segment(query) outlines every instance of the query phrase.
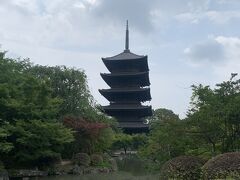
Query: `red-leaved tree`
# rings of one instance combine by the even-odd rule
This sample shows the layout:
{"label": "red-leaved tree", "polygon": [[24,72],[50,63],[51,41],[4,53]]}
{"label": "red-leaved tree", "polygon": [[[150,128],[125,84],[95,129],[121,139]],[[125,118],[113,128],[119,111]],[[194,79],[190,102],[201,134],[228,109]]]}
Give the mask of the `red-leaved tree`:
{"label": "red-leaved tree", "polygon": [[97,149],[100,140],[102,140],[102,133],[103,133],[105,129],[109,128],[109,125],[105,124],[106,123],[95,122],[91,122],[82,118],[72,117],[65,117],[64,120],[64,125],[69,128],[73,129],[75,132],[75,141],[73,144],[73,153],[84,152],[90,154],[91,154],[96,151],[99,151],[98,147]]}

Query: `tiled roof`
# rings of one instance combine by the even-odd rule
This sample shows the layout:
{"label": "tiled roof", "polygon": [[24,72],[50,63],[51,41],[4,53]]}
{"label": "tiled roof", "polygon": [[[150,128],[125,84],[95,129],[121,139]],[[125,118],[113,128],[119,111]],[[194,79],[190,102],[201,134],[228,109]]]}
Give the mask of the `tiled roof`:
{"label": "tiled roof", "polygon": [[125,51],[115,56],[104,58],[101,59],[106,60],[125,60],[136,59],[140,59],[146,57],[142,55],[137,55],[133,53],[132,53],[129,51]]}

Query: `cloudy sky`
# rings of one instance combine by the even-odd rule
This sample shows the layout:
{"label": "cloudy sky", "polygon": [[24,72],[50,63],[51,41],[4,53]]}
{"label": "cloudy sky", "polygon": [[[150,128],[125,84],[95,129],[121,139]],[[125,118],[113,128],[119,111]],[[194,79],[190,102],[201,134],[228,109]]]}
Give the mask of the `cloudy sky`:
{"label": "cloudy sky", "polygon": [[87,75],[91,92],[98,103],[107,104],[106,100],[98,93],[98,88],[108,88],[98,73],[107,71],[100,58],[107,57],[121,53],[124,48],[125,24],[127,19],[129,20],[130,34],[130,51],[140,55],[148,55],[149,61],[152,101],[147,104],[152,104],[154,109],[162,107],[171,109],[182,117],[184,117],[188,107],[191,94],[191,85],[201,83],[212,86],[217,83],[230,78],[230,72],[240,73],[240,0],[115,0],[0,0],[0,42],[2,50],[8,50],[8,57],[29,57],[34,63],[45,65],[64,65],[84,69]]}

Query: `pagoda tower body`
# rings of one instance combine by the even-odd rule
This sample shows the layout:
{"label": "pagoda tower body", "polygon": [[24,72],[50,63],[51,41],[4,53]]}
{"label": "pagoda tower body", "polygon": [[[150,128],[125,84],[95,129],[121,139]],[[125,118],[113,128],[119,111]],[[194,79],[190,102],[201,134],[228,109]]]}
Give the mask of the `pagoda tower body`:
{"label": "pagoda tower body", "polygon": [[126,35],[125,50],[121,53],[117,55],[112,57],[102,58],[103,62],[109,71],[111,73],[99,73],[105,82],[109,85],[110,89],[100,89],[99,92],[111,103],[107,106],[102,106],[103,111],[110,116],[115,117],[118,121],[120,129],[121,128],[128,133],[135,133],[144,132],[148,131],[148,124],[144,124],[144,118],[152,115],[152,110],[151,106],[142,105],[142,103],[151,100],[149,75],[148,60],[147,56],[143,56],[137,55],[129,51],[129,39],[128,22],[127,24]]}

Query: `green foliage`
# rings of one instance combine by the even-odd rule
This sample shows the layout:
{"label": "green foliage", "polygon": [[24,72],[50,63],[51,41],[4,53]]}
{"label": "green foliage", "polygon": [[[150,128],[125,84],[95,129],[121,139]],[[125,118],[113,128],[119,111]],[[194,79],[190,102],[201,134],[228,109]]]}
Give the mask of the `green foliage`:
{"label": "green foliage", "polygon": [[[105,150],[111,146],[114,132],[113,133],[112,128],[116,128],[116,121],[102,113],[99,107],[95,103],[89,91],[87,83],[87,79],[86,75],[83,70],[74,68],[68,68],[64,66],[57,66],[53,67],[43,66],[38,65],[31,67],[30,72],[35,77],[44,81],[48,81],[49,85],[52,90],[52,97],[63,100],[61,106],[60,104],[58,116],[60,120],[64,120],[68,117],[75,117],[76,123],[80,119],[84,119],[86,124],[92,123],[92,124],[102,123],[106,124],[109,128],[101,129],[97,136],[92,136],[97,130],[94,128],[88,130],[88,133],[81,131],[75,129],[77,128],[68,126],[76,131],[75,136],[75,141],[70,144],[72,145],[67,145],[64,154],[64,158],[70,158],[73,153],[82,152],[90,153],[97,152],[101,152]],[[86,130],[88,128],[81,128]]]}
{"label": "green foliage", "polygon": [[179,117],[170,110],[164,109],[158,109],[154,111],[152,119],[150,121],[150,128],[151,126],[150,133],[148,139],[147,144],[141,148],[140,149],[139,154],[143,157],[149,159],[150,159],[160,166],[162,164],[166,161],[170,159],[178,156],[184,154],[185,150],[188,146],[190,142],[190,140],[185,136],[184,131],[184,127],[182,121],[178,118]]}
{"label": "green foliage", "polygon": [[103,157],[99,154],[92,154],[91,157],[91,164],[94,166],[98,166],[103,164]]}
{"label": "green foliage", "polygon": [[8,130],[1,127],[0,128],[0,153],[7,153],[13,149],[13,144],[7,141],[7,139],[10,135],[10,132]]}
{"label": "green foliage", "polygon": [[232,151],[236,151],[240,149],[240,143],[239,136],[240,130],[239,126],[240,118],[240,80],[235,80],[234,82],[232,78],[230,80],[216,85],[216,89],[212,89],[208,86],[198,85],[200,86],[193,86],[193,94],[191,102],[191,108],[188,113],[186,121],[188,126],[188,134],[193,138],[197,138],[199,143],[198,146],[204,148],[206,152],[211,152],[212,156],[220,153]]}
{"label": "green foliage", "polygon": [[161,170],[161,179],[169,179],[188,180],[196,180],[200,179],[201,175],[201,168],[204,162],[204,161],[199,158],[190,156],[180,156],[166,162],[162,167]]}
{"label": "green foliage", "polygon": [[[53,163],[61,158],[61,153],[65,153],[63,157],[71,157],[73,153],[80,152],[84,149],[90,153],[104,151],[110,147],[113,141],[114,133],[111,127],[115,128],[116,124],[114,120],[105,116],[95,104],[88,88],[86,75],[83,70],[61,66],[52,67],[36,65],[31,64],[29,59],[17,60],[5,58],[5,53],[0,53],[0,152],[1,158],[9,167],[13,166],[36,165],[36,166]],[[61,124],[66,115],[72,115],[82,118],[86,120],[84,131],[80,131],[70,127],[74,132],[68,129]],[[96,128],[100,124],[104,124],[105,128]]]}
{"label": "green foliage", "polygon": [[117,133],[119,134],[116,134],[112,147],[114,149],[123,149],[126,155],[128,149],[130,149],[132,144],[132,136],[127,134],[121,133]]}
{"label": "green foliage", "polygon": [[58,123],[50,122],[43,122],[38,120],[34,120],[28,121],[18,120],[15,125],[6,125],[5,128],[8,129],[11,135],[8,137],[8,141],[14,145],[14,149],[9,152],[7,156],[7,161],[14,162],[14,165],[20,164],[25,165],[44,165],[55,162],[57,160],[61,158],[60,153],[62,150],[64,144],[69,143],[73,140],[73,136],[71,131],[67,129],[62,125]]}
{"label": "green foliage", "polygon": [[150,120],[150,135],[149,133],[147,144],[140,149],[139,153],[141,157],[152,160],[151,166],[158,170],[161,165],[168,160],[181,155],[192,155],[200,157],[206,160],[217,154],[232,151],[239,151],[240,147],[240,141],[239,137],[240,131],[240,80],[234,80],[232,78],[228,81],[217,84],[215,88],[211,88],[208,86],[198,85],[200,86],[192,86],[193,92],[190,104],[191,106],[188,111],[187,118],[180,120],[171,110],[163,109],[154,110],[153,116]]}
{"label": "green foliage", "polygon": [[97,152],[102,152],[107,150],[111,145],[113,141],[114,136],[114,132],[113,131],[109,126],[109,125],[104,123],[98,122],[90,122],[84,119],[72,117],[65,117],[64,122],[65,126],[71,128],[75,131],[74,136],[75,134],[75,140],[72,144],[72,148],[67,147],[67,150],[73,152],[71,153],[84,152],[90,154]]}
{"label": "green foliage", "polygon": [[59,98],[63,100],[60,109],[59,116],[62,117],[69,114],[77,116],[85,117],[89,116],[89,112],[92,111],[93,99],[89,91],[87,84],[87,78],[83,70],[72,68],[68,68],[64,66],[57,66],[53,67],[43,66],[38,65],[34,66],[30,69],[31,74],[32,74],[39,79],[46,81],[49,81],[49,84],[52,89],[52,96],[55,98]]}
{"label": "green foliage", "polygon": [[73,160],[75,163],[76,164],[80,166],[89,166],[91,161],[90,156],[86,153],[77,153],[77,155],[76,153],[73,159]]}
{"label": "green foliage", "polygon": [[125,154],[127,154],[127,150],[137,151],[138,149],[146,144],[148,138],[147,137],[145,134],[135,134],[131,135],[123,133],[119,133],[115,135],[114,141],[112,145],[112,149],[115,150],[123,150]]}
{"label": "green foliage", "polygon": [[150,120],[150,124],[153,129],[154,127],[154,123],[158,123],[162,121],[162,122],[165,121],[175,121],[179,120],[179,119],[178,115],[174,114],[175,113],[171,110],[163,108],[158,109],[154,110],[153,115]]}
{"label": "green foliage", "polygon": [[6,58],[4,57],[4,53],[0,53],[0,152],[1,160],[5,163],[6,167],[27,166],[39,166],[53,163],[61,158],[61,153],[64,144],[70,143],[73,139],[72,131],[66,128],[61,124],[56,122],[58,116],[59,108],[62,102],[62,100],[57,97],[52,97],[52,90],[47,79],[40,79],[34,76],[30,72],[30,70],[33,66],[28,59],[24,60],[17,60]]}
{"label": "green foliage", "polygon": [[3,162],[0,160],[0,171],[1,171],[5,169]]}
{"label": "green foliage", "polygon": [[105,128],[100,131],[98,138],[97,137],[94,141],[94,150],[91,152],[102,152],[106,151],[112,146],[114,139],[114,134],[115,134],[113,130],[109,127],[107,128]]}
{"label": "green foliage", "polygon": [[142,147],[146,144],[148,139],[146,135],[147,134],[133,134],[132,136],[131,149],[136,150],[137,150],[141,147]]}
{"label": "green foliage", "polygon": [[238,152],[230,152],[232,153],[227,153],[221,154],[209,160],[203,167],[203,179],[239,179],[240,177],[240,169],[239,171],[240,163],[240,153]]}
{"label": "green foliage", "polygon": [[26,60],[22,61],[18,61],[10,59],[0,59],[0,96],[1,94],[0,103],[0,122],[3,121],[12,122],[16,119],[22,119],[26,120],[35,119],[47,119],[51,120],[55,119],[57,114],[59,110],[59,106],[61,103],[60,99],[51,97],[51,90],[48,86],[48,82],[37,79],[27,72],[32,65]]}

